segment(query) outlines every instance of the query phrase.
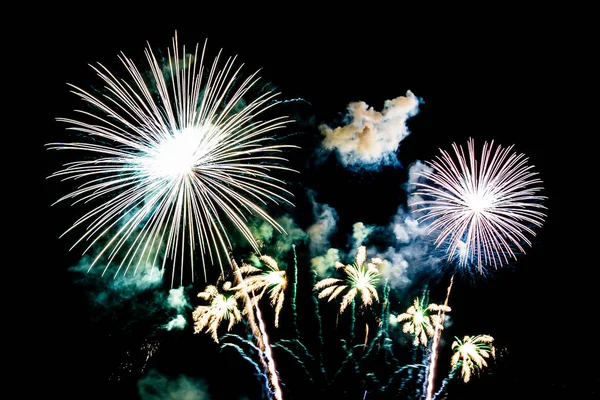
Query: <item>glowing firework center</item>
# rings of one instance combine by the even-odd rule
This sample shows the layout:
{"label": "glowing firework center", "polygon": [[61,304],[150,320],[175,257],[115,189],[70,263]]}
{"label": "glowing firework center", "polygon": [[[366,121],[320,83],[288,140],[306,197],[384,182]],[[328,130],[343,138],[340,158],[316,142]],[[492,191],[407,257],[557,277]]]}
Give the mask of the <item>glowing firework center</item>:
{"label": "glowing firework center", "polygon": [[209,126],[193,127],[186,128],[171,135],[166,136],[162,141],[152,148],[153,152],[146,157],[140,159],[151,175],[167,179],[171,179],[179,177],[183,178],[195,172],[200,163],[202,158],[206,155],[206,147],[202,142],[208,130],[213,128],[210,124]]}

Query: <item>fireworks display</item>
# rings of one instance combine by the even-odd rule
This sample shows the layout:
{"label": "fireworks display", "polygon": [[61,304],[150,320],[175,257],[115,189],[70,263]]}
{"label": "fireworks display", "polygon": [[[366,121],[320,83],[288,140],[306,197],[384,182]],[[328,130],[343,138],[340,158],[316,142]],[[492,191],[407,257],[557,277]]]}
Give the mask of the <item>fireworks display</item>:
{"label": "fireworks display", "polygon": [[[362,68],[381,66],[363,78],[367,84],[402,92],[362,98],[337,90],[337,114],[321,110],[322,104],[336,104],[324,84],[304,99],[301,84],[278,88],[275,77],[295,76],[300,83],[307,61],[298,58],[261,63],[260,40],[251,43],[249,68],[267,64],[266,83],[255,72],[247,75],[236,57],[212,56],[206,45],[181,46],[176,33],[163,53],[147,44],[142,62],[120,53],[120,70],[98,63],[91,67],[99,86],[69,85],[81,107],[75,117],[52,119],[62,136],[43,143],[60,167],[51,169],[48,187],[67,191],[49,199],[48,204],[71,204],[56,220],[69,225],[52,237],[76,235],[68,250],[82,249],[81,260],[69,270],[78,288],[78,315],[92,315],[89,331],[102,324],[111,325],[93,336],[102,345],[93,357],[106,354],[119,361],[107,364],[110,389],[123,397],[160,398],[262,399],[341,398],[426,400],[466,398],[465,392],[484,399],[492,374],[501,386],[512,377],[503,374],[510,357],[496,359],[496,349],[513,346],[520,337],[506,329],[506,323],[494,317],[494,307],[512,307],[520,300],[500,293],[497,304],[480,300],[480,286],[491,285],[490,275],[498,274],[498,289],[512,261],[538,251],[539,232],[548,218],[546,175],[537,153],[528,157],[516,151],[520,142],[504,148],[495,134],[469,139],[465,148],[457,144],[426,160],[446,136],[431,136],[427,107],[438,100],[423,87],[412,87],[409,73],[397,88],[384,78],[384,66],[363,42],[361,62],[337,59],[328,47],[330,73],[344,65],[346,82],[359,82]],[[120,328],[128,344],[118,346]],[[473,336],[464,335],[472,331],[491,333]],[[90,308],[81,299],[94,297]],[[121,393],[128,384],[135,393]],[[103,309],[95,318],[89,311]],[[99,373],[92,381],[103,383]]]}
{"label": "fireworks display", "polygon": [[240,272],[245,276],[243,282],[247,290],[256,294],[256,299],[260,299],[266,291],[269,291],[269,296],[271,303],[275,308],[275,317],[274,324],[278,328],[279,320],[279,314],[283,306],[287,284],[286,271],[280,270],[277,261],[271,257],[266,255],[261,255],[260,260],[266,268],[262,269],[249,264],[243,264],[240,268]]}
{"label": "fireworks display", "polygon": [[204,291],[199,293],[198,296],[209,302],[209,305],[203,305],[197,306],[193,312],[192,316],[194,320],[194,331],[197,333],[204,331],[211,333],[211,337],[218,343],[218,334],[217,330],[223,321],[228,321],[227,330],[231,330],[234,324],[242,320],[242,313],[238,307],[239,291],[231,289],[231,281],[223,283],[221,292],[215,285],[208,285]]}
{"label": "fireworks display", "polygon": [[397,316],[397,322],[405,321],[402,328],[403,332],[408,333],[414,336],[413,346],[421,345],[427,346],[428,342],[428,337],[433,337],[435,333],[435,329],[443,329],[442,321],[440,316],[430,313],[441,311],[448,312],[451,310],[448,306],[431,303],[427,305],[423,305],[423,299],[416,298],[413,304],[408,308],[406,312]]}
{"label": "fireworks display", "polygon": [[73,92],[91,107],[92,111],[79,111],[81,119],[59,119],[69,125],[68,129],[79,133],[80,142],[51,143],[49,149],[77,151],[81,160],[70,162],[52,176],[77,182],[77,188],[57,201],[73,200],[77,203],[98,204],[76,221],[68,231],[85,225],[85,232],[77,242],[86,245],[85,251],[95,250],[96,254],[89,268],[101,261],[105,263],[104,272],[115,259],[119,263],[115,274],[122,270],[171,266],[175,278],[175,267],[179,266],[181,284],[184,277],[184,266],[190,264],[193,281],[195,254],[199,251],[205,275],[207,260],[212,264],[223,265],[221,256],[231,248],[226,221],[235,227],[258,252],[258,245],[247,224],[247,215],[258,215],[283,233],[283,228],[262,208],[267,202],[288,203],[289,192],[282,188],[283,182],[271,176],[274,170],[289,169],[279,164],[286,160],[278,154],[289,146],[274,144],[269,134],[288,122],[284,116],[263,121],[256,119],[274,104],[275,93],[266,92],[248,101],[246,97],[258,80],[255,73],[242,81],[234,58],[229,58],[220,68],[218,56],[207,71],[205,64],[205,47],[199,54],[197,45],[192,55],[179,47],[176,36],[166,60],[159,60],[149,47],[145,52],[151,76],[139,70],[132,60],[122,55],[120,59],[128,74],[128,80],[118,77],[102,65],[93,68],[105,84],[104,94],[96,95],[73,85]]}
{"label": "fireworks display", "polygon": [[473,371],[479,370],[488,365],[486,359],[491,356],[495,358],[495,349],[492,343],[494,338],[488,335],[478,335],[476,336],[466,336],[461,340],[457,338],[452,344],[452,348],[454,351],[451,361],[452,368],[461,368],[461,374],[465,383],[469,381]]}
{"label": "fireworks display", "polygon": [[346,276],[345,279],[331,278],[327,278],[320,281],[314,286],[314,291],[320,291],[318,298],[326,298],[330,301],[336,298],[343,292],[347,290],[346,294],[342,298],[340,305],[340,314],[344,311],[349,304],[354,302],[356,296],[360,293],[363,306],[369,306],[374,301],[379,301],[376,286],[380,277],[380,272],[377,266],[382,263],[381,259],[375,258],[370,262],[366,264],[366,248],[362,246],[358,248],[354,263],[346,265],[339,262],[336,263],[336,269],[341,269]]}
{"label": "fireworks display", "polygon": [[443,150],[437,158],[428,164],[432,169],[421,172],[427,183],[418,182],[416,194],[424,199],[414,203],[416,211],[426,213],[418,221],[423,222],[429,221],[428,232],[437,232],[436,246],[447,246],[448,260],[458,258],[461,267],[473,262],[481,271],[484,266],[499,267],[509,262],[509,258],[516,259],[515,251],[525,252],[523,244],[531,245],[528,235],[534,236],[535,232],[530,226],[541,227],[545,216],[542,201],[546,198],[540,195],[542,183],[524,155],[512,152],[513,145],[506,148],[485,142],[480,157],[477,157],[474,140],[468,142],[467,155],[462,147],[453,144],[454,156]]}

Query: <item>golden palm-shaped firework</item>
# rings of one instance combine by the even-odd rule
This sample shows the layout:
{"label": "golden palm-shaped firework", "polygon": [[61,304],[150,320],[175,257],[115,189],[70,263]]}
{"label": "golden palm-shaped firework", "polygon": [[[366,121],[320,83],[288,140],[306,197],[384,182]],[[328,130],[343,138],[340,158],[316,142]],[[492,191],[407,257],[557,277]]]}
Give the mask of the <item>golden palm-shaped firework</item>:
{"label": "golden palm-shaped firework", "polygon": [[230,331],[234,324],[242,320],[242,312],[239,310],[237,302],[240,292],[231,288],[231,282],[227,281],[222,286],[222,292],[216,286],[212,285],[207,286],[205,290],[197,295],[211,303],[208,305],[200,305],[194,310],[192,315],[194,320],[194,332],[198,333],[204,330],[208,333],[210,332],[213,339],[218,343],[217,330],[223,320],[228,320],[229,322],[227,329]]}
{"label": "golden palm-shaped firework", "polygon": [[453,368],[457,368],[461,363],[461,374],[465,383],[469,381],[472,373],[477,368],[481,369],[488,364],[485,359],[490,356],[495,357],[495,347],[491,344],[494,338],[488,335],[478,335],[476,336],[464,336],[463,340],[456,338],[452,345],[455,352],[451,360],[451,364]]}
{"label": "golden palm-shaped firework", "polygon": [[315,285],[313,290],[321,290],[317,298],[321,298],[329,297],[328,301],[331,301],[347,289],[349,289],[342,299],[340,307],[340,314],[355,299],[356,295],[360,292],[363,304],[366,306],[371,304],[374,298],[378,302],[378,295],[375,287],[379,280],[380,272],[378,266],[384,261],[379,258],[373,258],[370,263],[366,263],[366,250],[365,246],[359,247],[353,264],[344,265],[340,262],[336,262],[336,269],[342,269],[346,275],[346,279],[329,278],[323,279]]}
{"label": "golden palm-shaped firework", "polygon": [[[267,290],[269,292],[270,302],[275,308],[275,326],[278,327],[278,318],[283,305],[287,283],[286,271],[280,270],[277,261],[271,257],[263,254],[259,259],[266,268],[260,268],[247,264],[243,264],[240,268],[241,273],[245,275],[243,279],[243,283],[248,292],[255,292],[255,299],[260,299]],[[235,289],[239,289],[242,285],[238,285]]]}
{"label": "golden palm-shaped firework", "polygon": [[444,305],[439,305],[432,303],[425,307],[422,300],[417,297],[414,301],[413,305],[410,306],[405,313],[400,314],[397,318],[398,321],[406,321],[403,325],[403,332],[414,335],[413,345],[417,346],[421,344],[426,347],[428,342],[428,336],[433,337],[435,333],[435,328],[443,329],[442,319],[440,315],[430,314],[432,312],[449,312],[451,308]]}

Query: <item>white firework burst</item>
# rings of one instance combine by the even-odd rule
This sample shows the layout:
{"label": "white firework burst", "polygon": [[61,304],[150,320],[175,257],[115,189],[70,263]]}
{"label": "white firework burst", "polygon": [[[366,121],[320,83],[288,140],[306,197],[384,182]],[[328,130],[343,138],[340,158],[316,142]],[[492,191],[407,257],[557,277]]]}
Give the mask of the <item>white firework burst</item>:
{"label": "white firework burst", "polygon": [[128,73],[128,79],[119,78],[101,64],[93,68],[105,85],[103,95],[95,96],[71,84],[73,92],[92,107],[93,111],[79,111],[87,120],[57,119],[70,125],[67,129],[79,132],[84,139],[80,142],[48,144],[50,149],[74,150],[88,156],[69,163],[51,176],[79,182],[77,188],[56,202],[72,199],[76,203],[97,203],[64,233],[85,225],[85,231],[72,247],[87,241],[86,254],[94,245],[98,250],[89,269],[102,260],[105,273],[111,264],[118,264],[115,274],[152,266],[173,267],[172,285],[176,267],[180,268],[183,283],[184,265],[191,264],[191,277],[194,278],[194,257],[199,251],[205,275],[208,262],[222,266],[221,256],[231,248],[226,225],[234,226],[258,253],[259,247],[246,223],[251,214],[267,221],[281,232],[285,230],[264,210],[267,203],[292,203],[287,199],[292,194],[283,188],[284,182],[270,175],[276,170],[294,171],[284,166],[287,160],[277,154],[293,146],[274,143],[271,132],[290,122],[285,116],[259,121],[258,116],[278,102],[273,99],[278,93],[266,92],[247,100],[250,90],[259,80],[256,72],[244,80],[239,77],[241,66],[235,67],[235,57],[229,57],[221,68],[218,53],[209,71],[204,64],[206,42],[200,54],[198,44],[193,54],[187,54],[184,46],[180,52],[176,34],[165,63],[160,63],[149,45],[145,51],[150,73],[143,74],[130,59],[121,54],[119,58]]}
{"label": "white firework burst", "polygon": [[523,244],[531,245],[530,237],[536,234],[532,228],[542,226],[545,216],[545,208],[541,203],[547,198],[538,194],[543,190],[542,183],[524,155],[512,152],[513,146],[505,148],[484,142],[480,160],[476,158],[474,142],[472,138],[468,142],[468,155],[461,146],[453,145],[454,157],[442,149],[434,161],[426,163],[431,169],[425,169],[418,174],[425,178],[425,182],[418,182],[415,194],[421,198],[413,204],[415,212],[424,212],[418,222],[428,221],[428,233],[437,232],[436,246],[447,246],[448,260],[458,258],[460,267],[475,263],[481,273],[484,266],[500,267],[508,263],[509,258],[516,259],[516,252],[525,253]]}

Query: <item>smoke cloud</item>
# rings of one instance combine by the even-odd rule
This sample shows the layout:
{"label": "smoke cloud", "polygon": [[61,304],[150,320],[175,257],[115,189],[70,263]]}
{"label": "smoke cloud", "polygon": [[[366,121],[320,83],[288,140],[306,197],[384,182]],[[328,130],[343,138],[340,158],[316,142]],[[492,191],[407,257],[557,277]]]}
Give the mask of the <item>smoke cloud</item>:
{"label": "smoke cloud", "polygon": [[145,376],[138,380],[137,386],[139,395],[142,400],[209,400],[210,398],[206,385],[203,380],[195,379],[181,375],[176,378],[170,378],[165,376],[154,370],[150,370]]}
{"label": "smoke cloud", "polygon": [[318,256],[311,259],[311,264],[312,268],[316,271],[319,276],[323,277],[329,275],[330,271],[334,268],[337,261],[340,261],[340,250],[333,248],[329,248],[324,256]]}
{"label": "smoke cloud", "polygon": [[179,312],[184,312],[186,308],[191,308],[191,307],[184,292],[184,287],[180,287],[176,289],[170,289],[168,299],[167,297],[167,302],[170,307],[173,308]]}
{"label": "smoke cloud", "polygon": [[308,240],[308,234],[301,229],[289,215],[285,215],[277,220],[280,226],[284,229],[285,233],[280,233],[274,229],[272,225],[266,221],[262,221],[256,226],[249,226],[253,235],[257,240],[260,245],[266,247],[266,252],[271,256],[277,259],[279,258],[284,259],[284,255],[292,250],[292,245],[298,245],[304,243]]}
{"label": "smoke cloud", "polygon": [[97,305],[109,308],[115,306],[119,307],[123,301],[128,300],[146,291],[157,287],[161,284],[164,272],[155,267],[147,268],[139,268],[135,273],[119,274],[115,276],[99,276],[103,269],[103,265],[98,265],[92,270],[89,269],[93,258],[90,256],[84,256],[78,265],[71,267],[69,271],[80,273],[80,277],[75,282],[82,285],[91,286],[89,291],[90,296]]}
{"label": "smoke cloud", "polygon": [[405,186],[406,191],[408,196],[407,203],[409,207],[413,207],[418,202],[422,201],[422,198],[414,193],[418,187],[416,185],[424,172],[433,172],[432,168],[418,160],[410,165],[408,172],[408,180]]}
{"label": "smoke cloud", "polygon": [[372,233],[375,228],[374,226],[365,226],[362,222],[358,222],[353,225],[353,232],[352,236],[353,242],[353,248],[356,249],[362,245],[364,240]]}
{"label": "smoke cloud", "polygon": [[420,100],[416,98],[412,92],[408,91],[405,96],[401,96],[394,99],[385,101],[383,111],[379,112],[370,107],[364,102],[353,102],[348,105],[348,114],[345,119],[346,125],[340,127],[332,128],[324,124],[319,127],[324,138],[322,142],[322,151],[327,154],[331,151],[335,151],[341,163],[348,167],[375,168],[386,164],[393,165],[398,163],[395,153],[401,142],[409,133],[406,124],[406,120],[417,113]]}
{"label": "smoke cloud", "polygon": [[314,200],[314,196],[310,195],[313,205],[313,211],[316,221],[307,229],[307,233],[310,240],[309,245],[309,250],[312,257],[321,255],[326,252],[330,244],[329,239],[330,235],[336,231],[338,218],[337,212],[331,207],[329,205],[316,203]]}
{"label": "smoke cloud", "polygon": [[187,325],[187,321],[183,315],[179,314],[175,317],[165,325],[165,329],[170,330],[178,329],[180,330],[184,329]]}
{"label": "smoke cloud", "polygon": [[359,246],[366,246],[368,258],[381,258],[384,262],[380,265],[380,270],[383,276],[393,288],[401,289],[410,286],[416,277],[421,274],[430,274],[436,270],[443,259],[443,254],[436,249],[431,236],[426,234],[426,226],[421,225],[414,216],[402,204],[386,226],[366,225],[360,221],[353,225],[353,231],[348,241],[351,247],[347,253],[335,248],[324,249],[321,254],[311,259],[311,266],[322,278],[331,275],[336,262],[340,261],[344,264],[351,263]]}
{"label": "smoke cloud", "polygon": [[130,312],[134,315],[139,315],[139,321],[128,321],[129,324],[157,318],[168,322],[159,326],[167,330],[182,329],[187,325],[186,316],[187,310],[191,308],[186,295],[184,287],[169,290],[168,294],[160,288],[164,272],[155,267],[146,269],[141,268],[135,273],[119,274],[115,276],[99,276],[103,268],[100,264],[98,269],[93,269],[88,273],[91,257],[85,256],[78,265],[69,270],[82,274],[74,281],[85,287],[86,291],[94,306],[111,316],[111,318],[117,318]]}
{"label": "smoke cloud", "polygon": [[394,267],[387,272],[391,281],[395,287],[400,288],[408,286],[412,280],[417,274],[424,273],[431,274],[438,266],[442,259],[436,250],[432,239],[426,232],[426,227],[419,223],[413,214],[407,211],[403,205],[398,207],[396,214],[392,218],[388,228],[394,235],[395,242],[381,256],[391,262]]}
{"label": "smoke cloud", "polygon": [[166,302],[169,307],[175,310],[178,314],[163,327],[168,330],[179,329],[184,329],[187,325],[187,321],[185,317],[185,313],[187,309],[191,309],[191,305],[189,303],[185,293],[183,287],[175,289],[170,289],[168,297]]}
{"label": "smoke cloud", "polygon": [[426,235],[426,227],[419,225],[419,223],[412,214],[406,212],[403,207],[400,207],[394,216],[390,227],[393,232],[397,242],[406,244],[411,242]]}

